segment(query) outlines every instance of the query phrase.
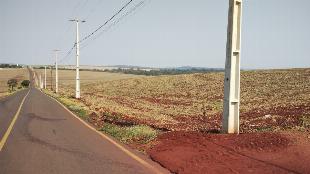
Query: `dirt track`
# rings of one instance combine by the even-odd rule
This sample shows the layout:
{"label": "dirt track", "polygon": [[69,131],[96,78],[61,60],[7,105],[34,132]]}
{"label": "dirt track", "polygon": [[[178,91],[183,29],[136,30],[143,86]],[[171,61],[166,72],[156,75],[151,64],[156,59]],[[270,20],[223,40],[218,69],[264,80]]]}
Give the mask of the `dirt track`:
{"label": "dirt track", "polygon": [[310,173],[310,168],[309,164],[310,160],[310,143],[309,134],[303,133],[255,133],[235,135],[210,134],[183,132],[172,132],[161,135],[158,139],[158,143],[153,148],[148,151],[153,160],[157,161],[174,173],[186,174],[197,173],[253,173],[258,174],[265,173]]}

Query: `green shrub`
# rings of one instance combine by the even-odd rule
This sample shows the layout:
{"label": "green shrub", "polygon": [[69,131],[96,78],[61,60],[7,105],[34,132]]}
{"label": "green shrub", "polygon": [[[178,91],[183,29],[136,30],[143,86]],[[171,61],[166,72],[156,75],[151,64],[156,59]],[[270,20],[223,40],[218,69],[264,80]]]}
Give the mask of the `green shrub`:
{"label": "green shrub", "polygon": [[82,108],[79,106],[74,105],[70,105],[68,106],[69,110],[70,110],[77,114],[79,117],[83,118],[83,119],[87,117],[87,111]]}
{"label": "green shrub", "polygon": [[140,125],[125,127],[118,126],[113,124],[105,123],[101,130],[102,131],[114,137],[120,141],[126,143],[133,142],[143,143],[147,143],[152,140],[155,139],[158,133],[157,131],[150,127],[145,125]]}
{"label": "green shrub", "polygon": [[9,79],[7,83],[11,91],[15,90],[14,89],[14,87],[16,87],[18,83],[17,80],[18,79]]}
{"label": "green shrub", "polygon": [[28,88],[30,84],[30,81],[28,80],[24,80],[21,82],[21,86],[25,88]]}

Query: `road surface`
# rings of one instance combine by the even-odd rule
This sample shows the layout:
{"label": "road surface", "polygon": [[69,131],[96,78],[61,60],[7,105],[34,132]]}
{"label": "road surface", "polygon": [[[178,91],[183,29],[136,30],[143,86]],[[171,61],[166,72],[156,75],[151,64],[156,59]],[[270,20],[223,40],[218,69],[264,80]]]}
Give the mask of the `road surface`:
{"label": "road surface", "polygon": [[[126,153],[122,149],[101,136],[93,130],[86,126],[58,103],[35,88],[31,88],[19,92],[0,101],[0,174],[61,174],[90,174],[101,173],[112,174],[117,173],[122,174],[163,173],[168,172],[145,156],[125,147],[125,151],[129,150],[133,155]],[[14,122],[14,117],[16,121],[10,129],[10,125]],[[6,141],[4,134],[8,135]],[[20,108],[20,113],[16,114]],[[24,98],[24,103],[21,105]],[[3,144],[2,150],[1,143]]]}

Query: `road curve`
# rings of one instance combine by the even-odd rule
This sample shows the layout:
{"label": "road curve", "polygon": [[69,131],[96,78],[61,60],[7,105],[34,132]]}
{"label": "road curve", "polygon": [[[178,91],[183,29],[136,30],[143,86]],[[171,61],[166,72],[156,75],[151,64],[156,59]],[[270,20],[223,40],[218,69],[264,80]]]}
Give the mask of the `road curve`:
{"label": "road curve", "polygon": [[[95,132],[84,125],[77,119],[73,117],[70,113],[54,100],[50,98],[35,88],[30,88],[29,94],[26,98],[15,123],[0,153],[0,173],[3,174],[63,174],[69,173],[80,174],[95,174],[99,173],[114,174],[167,173],[168,172],[145,156],[128,148],[127,149],[155,168],[150,168],[140,163]],[[28,90],[23,90],[0,101],[0,139],[1,141],[11,122]]]}

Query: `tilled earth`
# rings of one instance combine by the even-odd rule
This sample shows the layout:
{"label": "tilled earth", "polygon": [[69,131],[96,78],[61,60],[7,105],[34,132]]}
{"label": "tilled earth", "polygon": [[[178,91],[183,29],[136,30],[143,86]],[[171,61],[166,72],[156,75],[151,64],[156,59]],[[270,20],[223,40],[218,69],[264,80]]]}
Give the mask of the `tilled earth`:
{"label": "tilled earth", "polygon": [[[223,83],[224,73],[209,73],[203,74],[199,73],[197,74],[190,74],[171,76],[143,77],[105,82],[87,83],[82,84],[84,91],[83,96],[78,102],[82,102],[87,110],[93,113],[90,118],[92,122],[97,123],[99,127],[103,122],[107,122],[123,126],[130,125],[144,124],[160,130],[171,131],[206,131],[210,129],[216,129],[220,131],[224,92]],[[271,130],[301,126],[303,117],[310,117],[310,83],[309,79],[310,75],[310,68],[304,69],[271,70],[249,71],[241,71],[240,122],[240,131],[244,133],[249,132],[258,132],[262,130]],[[66,86],[61,88],[60,94],[69,97],[74,94],[75,87]]]}
{"label": "tilled earth", "polygon": [[[277,107],[269,109],[257,109],[246,112],[241,112],[240,117],[240,131],[243,133],[258,132],[264,130],[271,131],[277,129],[290,129],[299,126],[305,126],[310,128],[309,121],[308,125],[304,125],[305,119],[310,120],[310,103],[306,105],[301,105],[281,107]],[[109,117],[104,115],[99,116],[95,113],[89,114],[89,121],[99,127],[103,125],[104,122],[106,122],[122,126],[141,125],[148,125],[158,130],[169,131],[217,131],[221,130],[222,115],[221,113],[210,115],[204,116],[200,115],[188,117],[189,116],[179,116],[175,118],[176,122],[172,124],[164,124],[157,122],[153,120],[141,119],[133,117],[124,116],[118,117]]]}
{"label": "tilled earth", "polygon": [[266,173],[310,173],[310,134],[297,132],[293,133],[286,132],[278,133],[251,133],[236,135],[213,134],[192,132],[169,132],[158,137],[157,142],[148,152],[153,160],[157,161],[163,166],[167,168],[174,173],[186,174],[213,173],[253,173],[257,174]]}

